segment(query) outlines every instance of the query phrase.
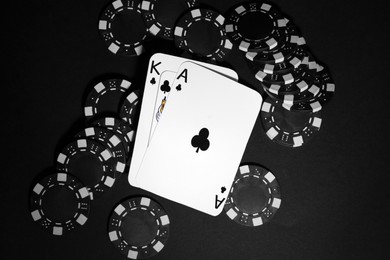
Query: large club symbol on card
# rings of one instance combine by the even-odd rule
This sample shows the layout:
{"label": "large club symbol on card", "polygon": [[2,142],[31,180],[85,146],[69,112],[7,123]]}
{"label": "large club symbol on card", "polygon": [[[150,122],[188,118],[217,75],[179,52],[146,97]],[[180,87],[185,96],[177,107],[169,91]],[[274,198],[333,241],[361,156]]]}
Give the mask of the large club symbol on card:
{"label": "large club symbol on card", "polygon": [[[135,179],[139,187],[163,197],[214,216],[218,215],[222,210],[239,165],[247,143],[261,106],[262,100],[259,93],[211,70],[190,62],[184,62],[177,71],[174,81],[170,85],[170,92],[165,101],[165,105]],[[180,85],[180,91],[175,90]],[[157,103],[161,105],[161,100]]]}
{"label": "large club symbol on card", "polygon": [[208,138],[209,136],[209,130],[206,128],[202,128],[199,132],[199,134],[194,136],[191,140],[191,143],[194,148],[196,148],[196,153],[198,153],[199,149],[202,151],[206,151],[209,147],[210,146],[210,142]]}

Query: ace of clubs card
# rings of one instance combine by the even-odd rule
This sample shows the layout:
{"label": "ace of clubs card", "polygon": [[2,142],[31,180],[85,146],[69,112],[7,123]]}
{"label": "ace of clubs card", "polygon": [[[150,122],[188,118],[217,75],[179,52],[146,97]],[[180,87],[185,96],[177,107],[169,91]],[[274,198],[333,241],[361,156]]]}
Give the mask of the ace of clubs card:
{"label": "ace of clubs card", "polygon": [[173,86],[181,85],[181,91],[174,91],[170,93],[169,98],[165,106],[163,115],[160,119],[136,177],[136,181],[139,187],[166,198],[214,216],[218,215],[222,210],[252,130],[258,115],[262,102],[261,95],[255,91],[228,78],[191,62],[185,62],[180,66]]}

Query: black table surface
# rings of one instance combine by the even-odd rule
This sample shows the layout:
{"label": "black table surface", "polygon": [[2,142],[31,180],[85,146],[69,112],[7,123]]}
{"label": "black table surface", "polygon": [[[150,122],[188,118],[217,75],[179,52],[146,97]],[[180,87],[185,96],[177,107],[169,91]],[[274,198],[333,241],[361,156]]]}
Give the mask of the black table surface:
{"label": "black table surface", "polygon": [[[3,2],[2,42],[6,44],[2,51],[4,74],[1,86],[3,109],[1,193],[1,241],[2,255],[10,259],[28,257],[32,259],[126,259],[110,243],[107,233],[107,219],[114,205],[123,198],[134,195],[147,195],[159,201],[167,211],[171,220],[171,233],[167,244],[155,259],[384,259],[389,242],[389,230],[385,213],[389,211],[389,204],[385,195],[389,156],[389,100],[389,14],[384,1],[370,2],[365,1],[285,0],[274,1],[298,26],[315,56],[329,67],[336,84],[336,93],[333,99],[324,109],[321,130],[315,138],[301,148],[292,149],[275,144],[267,138],[258,119],[241,161],[262,164],[273,171],[282,189],[282,207],[272,220],[265,225],[254,228],[241,226],[232,221],[223,213],[215,218],[129,185],[126,178],[122,178],[104,198],[93,203],[88,221],[85,226],[62,237],[54,237],[34,223],[29,212],[28,197],[31,186],[36,177],[51,170],[58,152],[66,141],[66,133],[78,126],[83,117],[82,105],[87,89],[98,78],[110,75],[121,75],[140,84],[145,79],[148,57],[155,52],[174,53],[172,42],[156,41],[143,56],[129,58],[113,55],[106,48],[98,33],[97,24],[99,14],[108,0],[62,1],[21,1]],[[234,50],[225,63],[238,72],[241,83],[262,92],[238,50]],[[200,1],[208,4],[223,13],[240,0]]]}

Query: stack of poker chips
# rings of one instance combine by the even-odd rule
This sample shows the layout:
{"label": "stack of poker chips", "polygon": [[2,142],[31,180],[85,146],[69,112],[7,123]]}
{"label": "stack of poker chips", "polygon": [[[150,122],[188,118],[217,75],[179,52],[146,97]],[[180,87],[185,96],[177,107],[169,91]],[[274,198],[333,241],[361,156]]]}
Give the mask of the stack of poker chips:
{"label": "stack of poker chips", "polygon": [[92,200],[98,198],[113,187],[117,179],[121,177],[127,170],[131,158],[132,148],[134,140],[137,109],[139,98],[139,90],[135,89],[131,82],[123,78],[116,77],[104,80],[96,83],[89,92],[85,100],[84,107],[85,125],[75,133],[70,134],[71,138],[70,142],[61,149],[56,159],[56,166],[57,170],[73,174],[84,180],[89,191]]}
{"label": "stack of poker chips", "polygon": [[55,235],[60,236],[86,223],[89,214],[90,202],[100,198],[111,189],[119,178],[126,173],[131,157],[139,96],[139,90],[133,88],[131,82],[123,78],[114,78],[99,82],[93,86],[86,98],[84,108],[85,124],[75,132],[70,133],[70,137],[56,156],[55,169],[35,183],[30,193],[30,207],[33,220],[42,226],[41,227]]}
{"label": "stack of poker chips", "polygon": [[266,95],[261,111],[263,126],[267,136],[276,143],[290,147],[299,147],[308,141],[321,128],[321,112],[323,107],[333,96],[335,89],[335,85],[329,72],[314,56],[310,51],[304,38],[295,24],[284,15],[278,8],[271,4],[255,1],[240,4],[232,8],[226,16],[225,29],[232,42],[244,54],[250,71],[261,87]]}

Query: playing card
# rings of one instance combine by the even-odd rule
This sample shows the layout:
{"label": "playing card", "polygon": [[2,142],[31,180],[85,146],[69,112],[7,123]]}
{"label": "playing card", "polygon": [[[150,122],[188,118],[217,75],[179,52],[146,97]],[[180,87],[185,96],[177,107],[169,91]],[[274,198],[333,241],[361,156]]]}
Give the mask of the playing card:
{"label": "playing card", "polygon": [[[145,84],[139,119],[132,156],[128,177],[129,182],[132,186],[136,186],[135,177],[137,173],[148,145],[152,131],[152,125],[154,118],[155,107],[159,104],[161,104],[161,100],[157,101],[157,96],[159,89],[157,84],[162,72],[167,70],[176,71],[183,62],[190,61],[189,59],[173,56],[161,53],[155,53],[150,59]],[[233,79],[237,80],[238,76],[236,72],[230,69],[210,64],[195,61],[191,61],[208,68],[214,71],[225,75]]]}
{"label": "playing card", "polygon": [[214,216],[218,215],[222,209],[240,162],[253,127],[261,107],[262,100],[261,95],[245,86],[191,62],[185,62],[180,66],[173,86],[181,85],[181,91],[171,91],[168,101],[165,105],[163,115],[160,119],[136,177],[136,181],[139,187],[166,198],[188,206]]}

